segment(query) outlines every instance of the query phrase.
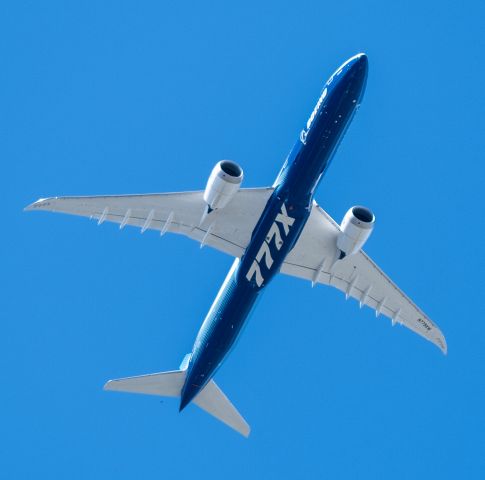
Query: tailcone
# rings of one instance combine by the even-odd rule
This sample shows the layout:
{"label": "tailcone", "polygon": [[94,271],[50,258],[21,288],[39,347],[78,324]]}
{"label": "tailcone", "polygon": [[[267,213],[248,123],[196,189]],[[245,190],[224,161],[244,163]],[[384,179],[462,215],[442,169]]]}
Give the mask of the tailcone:
{"label": "tailcone", "polygon": [[182,390],[181,394],[181,398],[179,408],[179,412],[181,412],[197,395],[200,391],[202,389],[198,386],[194,384],[186,383],[186,384]]}
{"label": "tailcone", "polygon": [[179,407],[179,412],[182,412],[185,408],[190,402],[191,399],[188,398],[182,395]]}

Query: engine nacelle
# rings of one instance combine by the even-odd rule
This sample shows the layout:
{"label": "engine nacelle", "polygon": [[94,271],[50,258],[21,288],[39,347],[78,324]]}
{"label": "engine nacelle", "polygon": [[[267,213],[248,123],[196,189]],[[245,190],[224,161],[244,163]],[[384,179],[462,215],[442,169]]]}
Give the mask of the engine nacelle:
{"label": "engine nacelle", "polygon": [[224,160],[217,163],[213,169],[210,176],[203,196],[204,200],[209,207],[209,211],[224,208],[234,196],[239,189],[243,179],[243,169],[236,163],[228,160]]}
{"label": "engine nacelle", "polygon": [[342,221],[341,227],[341,231],[337,239],[337,246],[340,250],[342,252],[340,256],[341,259],[348,255],[352,255],[358,252],[363,246],[371,234],[373,230],[375,222],[375,216],[371,210],[362,206],[354,206],[347,211]]}

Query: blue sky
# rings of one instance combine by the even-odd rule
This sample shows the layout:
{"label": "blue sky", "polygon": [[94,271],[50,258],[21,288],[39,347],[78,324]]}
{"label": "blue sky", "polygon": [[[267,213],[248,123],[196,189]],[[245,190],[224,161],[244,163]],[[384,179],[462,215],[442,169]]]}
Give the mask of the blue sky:
{"label": "blue sky", "polygon": [[[485,354],[483,221],[485,73],[483,28],[485,9],[483,1],[351,1],[343,2],[302,1],[298,2],[45,2],[5,1],[0,6],[0,150],[3,172],[0,178],[3,209],[0,360],[2,364],[0,470],[5,478],[234,478],[395,478],[482,478],[485,467]],[[446,358],[430,343],[345,299],[340,292],[280,275],[267,290],[235,350],[216,376],[219,384],[252,425],[251,439],[244,439],[193,406],[178,415],[176,400],[102,392],[106,379],[176,368],[188,351],[232,259],[181,237],[124,229],[67,216],[22,212],[23,207],[39,197],[52,195],[137,193],[202,189],[215,162],[227,157],[245,168],[245,187],[270,185],[314,105],[324,82],[340,63],[361,50],[369,55],[370,70],[364,102],[315,197],[339,221],[350,206],[361,203],[374,209],[378,223],[365,251],[443,328],[450,350]]]}

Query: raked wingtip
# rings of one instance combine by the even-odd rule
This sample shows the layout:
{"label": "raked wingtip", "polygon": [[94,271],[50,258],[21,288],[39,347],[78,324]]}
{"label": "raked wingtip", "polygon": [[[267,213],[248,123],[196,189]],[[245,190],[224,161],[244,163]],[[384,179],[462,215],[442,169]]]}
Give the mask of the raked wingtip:
{"label": "raked wingtip", "polygon": [[108,380],[103,386],[103,390],[106,391],[112,390],[113,381],[112,380]]}
{"label": "raked wingtip", "polygon": [[30,204],[23,208],[23,211],[30,211],[35,210],[36,206],[36,203],[38,202],[34,202]]}
{"label": "raked wingtip", "polygon": [[448,350],[448,348],[446,340],[443,334],[440,331],[440,336],[436,337],[435,342],[434,342],[442,352],[445,356],[447,356]]}
{"label": "raked wingtip", "polygon": [[49,198],[41,198],[36,201],[24,207],[23,211],[31,211],[39,209],[41,209],[49,204]]}

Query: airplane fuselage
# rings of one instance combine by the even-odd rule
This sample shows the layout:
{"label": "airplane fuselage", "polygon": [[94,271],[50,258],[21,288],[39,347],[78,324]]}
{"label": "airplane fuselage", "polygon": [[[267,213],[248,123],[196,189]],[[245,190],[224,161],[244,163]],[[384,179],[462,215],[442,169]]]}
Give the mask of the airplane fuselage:
{"label": "airplane fuselage", "polygon": [[336,71],[327,82],[312,113],[274,183],[274,190],[252,233],[250,242],[242,258],[235,260],[196,337],[189,363],[181,397],[180,410],[184,408],[209,382],[237,339],[261,292],[279,270],[287,255],[297,241],[309,217],[315,190],[329,165],[336,150],[359,104],[364,91],[367,75],[367,57],[362,54],[351,58]]}

